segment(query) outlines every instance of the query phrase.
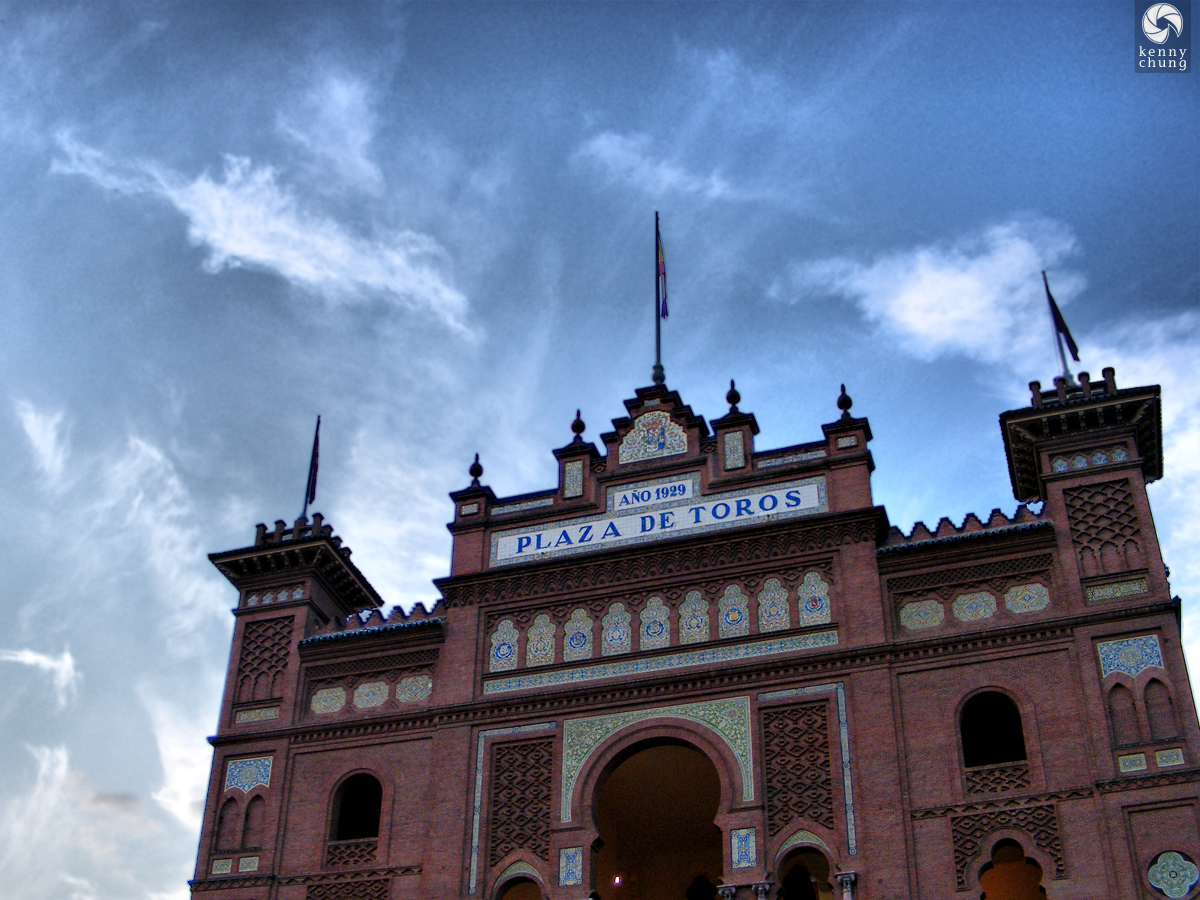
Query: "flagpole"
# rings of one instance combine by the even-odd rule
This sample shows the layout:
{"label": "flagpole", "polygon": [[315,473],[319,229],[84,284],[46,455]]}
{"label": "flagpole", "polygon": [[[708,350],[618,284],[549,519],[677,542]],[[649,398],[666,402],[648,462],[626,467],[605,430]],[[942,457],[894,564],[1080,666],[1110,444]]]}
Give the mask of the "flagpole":
{"label": "flagpole", "polygon": [[661,286],[659,256],[659,249],[661,242],[659,230],[659,215],[656,210],[655,217],[654,275],[655,281],[655,301],[654,310],[655,332],[655,363],[652,376],[655,387],[665,384],[665,375],[661,360]]}
{"label": "flagpole", "polygon": [[319,454],[319,434],[321,418],[318,414],[308,476],[306,485],[301,519],[307,519],[307,510],[309,503],[315,500],[315,495]]}
{"label": "flagpole", "polygon": [[[1067,384],[1074,384],[1073,375],[1070,370],[1067,363],[1063,343],[1063,336],[1054,317],[1054,308],[1051,307],[1052,328],[1054,329],[1056,344],[1063,372],[1063,376]],[[1042,270],[1043,280],[1045,289],[1048,299],[1052,297],[1048,284],[1048,281],[1045,270]]]}

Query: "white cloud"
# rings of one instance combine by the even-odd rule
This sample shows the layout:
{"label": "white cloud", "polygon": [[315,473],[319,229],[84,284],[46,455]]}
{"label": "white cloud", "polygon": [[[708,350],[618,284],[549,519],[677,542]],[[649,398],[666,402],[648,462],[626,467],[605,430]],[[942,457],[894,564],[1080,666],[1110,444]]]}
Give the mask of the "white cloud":
{"label": "white cloud", "polygon": [[369,154],[377,119],[372,95],[367,85],[362,81],[343,74],[327,74],[305,94],[295,111],[278,117],[277,126],[281,132],[313,156],[323,172],[332,173],[341,183],[371,195],[379,195],[383,187],[382,173]]}
{"label": "white cloud", "polygon": [[854,299],[867,317],[900,342],[903,349],[923,360],[954,353],[989,363],[1003,363],[1046,346],[1052,333],[1040,272],[1050,269],[1056,299],[1063,308],[1084,288],[1082,276],[1056,268],[1074,253],[1077,242],[1068,227],[1042,218],[1013,219],[951,244],[923,246],[886,255],[866,263],[840,257],[794,267],[785,283],[778,283],[771,288],[772,295],[794,300],[829,292]]}
{"label": "white cloud", "polygon": [[62,412],[46,413],[39,410],[32,404],[26,401],[17,401],[16,406],[17,415],[33,450],[36,464],[52,484],[57,484],[61,480],[68,452],[66,432],[63,422],[64,417]]}
{"label": "white cloud", "polygon": [[[153,688],[144,685],[138,692],[151,717],[163,774],[163,784],[150,796],[166,811],[190,831],[197,832],[201,825],[211,763],[211,750],[206,741],[208,731],[193,710],[184,710],[157,697]],[[206,682],[198,693],[212,694],[214,686]]]}
{"label": "white cloud", "polygon": [[0,661],[12,662],[33,667],[51,675],[58,705],[62,709],[76,694],[83,675],[76,670],[74,660],[69,650],[65,649],[60,656],[54,657],[27,649],[20,650],[0,650]]}
{"label": "white cloud", "polygon": [[715,171],[705,176],[693,175],[676,162],[655,157],[651,152],[649,136],[643,134],[623,135],[610,132],[602,132],[583,143],[576,153],[576,157],[596,163],[611,180],[626,183],[654,197],[659,197],[669,194],[688,194],[700,196],[706,199],[737,199],[733,190],[720,173]]}
{"label": "white cloud", "polygon": [[211,272],[244,266],[273,272],[298,287],[334,302],[356,302],[380,296],[410,309],[430,313],[459,334],[471,335],[464,322],[468,307],[467,299],[449,284],[445,272],[449,265],[448,255],[434,238],[407,230],[363,237],[356,235],[336,220],[305,210],[294,192],[281,183],[278,171],[270,165],[255,166],[248,158],[226,156],[223,173],[215,179],[206,172],[191,180],[151,162],[117,162],[95,149],[82,144],[65,132],[57,136],[63,157],[54,161],[52,172],[85,176],[101,187],[125,195],[146,195],[168,202],[188,220],[190,239],[210,252],[204,267]]}
{"label": "white cloud", "polygon": [[46,848],[69,845],[63,843],[63,835],[73,830],[73,809],[68,800],[68,754],[65,747],[28,747],[36,762],[38,772],[29,793],[9,800],[0,811],[0,881],[10,896],[25,898],[50,896],[60,878],[55,873],[57,867],[44,865]]}

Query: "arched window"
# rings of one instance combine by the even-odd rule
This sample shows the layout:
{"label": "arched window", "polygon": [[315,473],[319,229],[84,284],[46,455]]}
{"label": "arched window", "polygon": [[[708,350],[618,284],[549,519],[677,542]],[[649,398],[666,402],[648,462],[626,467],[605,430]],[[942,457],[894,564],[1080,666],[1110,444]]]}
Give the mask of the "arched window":
{"label": "arched window", "polygon": [[1108,708],[1113,731],[1113,737],[1116,747],[1137,743],[1140,737],[1133,695],[1130,689],[1120,683],[1110,690],[1108,697]]}
{"label": "arched window", "polygon": [[1179,732],[1169,691],[1165,684],[1157,679],[1151,679],[1145,688],[1144,699],[1152,740],[1165,740],[1177,737]]}
{"label": "arched window", "polygon": [[536,883],[529,879],[522,878],[507,882],[499,896],[499,900],[542,900],[543,894]]}
{"label": "arched window", "polygon": [[235,799],[229,798],[222,805],[218,816],[216,842],[216,850],[221,851],[237,850],[238,803]]}
{"label": "arched window", "polygon": [[1013,840],[1001,840],[994,848],[990,861],[985,865],[980,877],[980,885],[983,889],[982,898],[997,897],[1006,900],[1044,900],[1047,891],[1041,885],[1043,873],[1036,861],[1026,857],[1020,844]]}
{"label": "arched window", "polygon": [[343,783],[335,796],[330,840],[352,840],[378,837],[382,795],[382,789],[378,780],[369,774],[360,773],[352,776]]}
{"label": "arched window", "polygon": [[1020,761],[1027,759],[1020,713],[1015,704],[1007,695],[996,691],[986,691],[971,697],[963,708],[960,721],[964,763],[966,768]]}
{"label": "arched window", "polygon": [[265,819],[265,802],[262,796],[254,796],[247,805],[242,836],[242,849],[249,850],[259,849],[263,847]]}

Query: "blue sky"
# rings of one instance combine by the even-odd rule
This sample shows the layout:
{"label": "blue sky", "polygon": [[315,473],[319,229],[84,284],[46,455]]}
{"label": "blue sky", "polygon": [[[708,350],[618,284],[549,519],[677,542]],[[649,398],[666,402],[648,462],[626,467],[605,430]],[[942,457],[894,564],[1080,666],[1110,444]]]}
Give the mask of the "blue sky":
{"label": "blue sky", "polygon": [[[355,550],[355,560],[391,604],[431,600],[448,566],[448,491],[463,487],[475,451],[499,495],[549,488],[577,406],[594,441],[651,373],[653,212],[660,211],[672,294],[663,340],[667,380],[700,415],[720,417],[730,377],[761,424],[760,448],[818,439],[843,382],[875,432],[875,498],[899,527],[1013,507],[996,416],[1027,401],[1029,380],[1051,381],[1057,366],[1038,272],[1046,269],[1092,374],[1114,365],[1119,385],[1162,384],[1167,472],[1150,497],[1196,664],[1200,461],[1200,185],[1197,76],[1134,72],[1132,3],[604,4],[40,3],[0,4],[0,494],[6,500],[0,712],[0,879],[17,898],[184,898],[190,876],[235,598],[204,555],[250,543],[254,524],[298,515],[314,418],[324,416],[318,508]],[[38,864],[49,840],[62,851],[57,869]]]}

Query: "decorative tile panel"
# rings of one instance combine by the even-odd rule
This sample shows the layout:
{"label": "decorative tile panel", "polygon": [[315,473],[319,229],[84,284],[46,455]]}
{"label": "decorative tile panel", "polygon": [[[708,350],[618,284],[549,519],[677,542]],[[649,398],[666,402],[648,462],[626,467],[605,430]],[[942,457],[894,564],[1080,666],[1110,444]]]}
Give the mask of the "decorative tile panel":
{"label": "decorative tile panel", "polygon": [[272,756],[232,760],[227,763],[226,776],[224,790],[237,789],[245,793],[260,785],[265,787],[269,786],[272,764]]}
{"label": "decorative tile panel", "polygon": [[1057,472],[1055,473],[1068,471],[1070,467],[1066,459],[1061,457],[1058,457],[1053,460],[1051,465],[1052,471]]}
{"label": "decorative tile panel", "polygon": [[1158,638],[1152,634],[1118,640],[1103,642],[1097,645],[1101,668],[1102,678],[1113,672],[1121,672],[1134,677],[1147,668],[1153,666],[1161,667],[1163,663]]}
{"label": "decorative tile panel", "polygon": [[639,648],[642,650],[659,649],[670,645],[670,629],[669,612],[661,597],[655,596],[648,599],[639,616]]}
{"label": "decorative tile panel", "polygon": [[311,698],[310,705],[312,712],[319,714],[327,714],[339,711],[346,705],[347,694],[344,688],[340,687],[318,689]]}
{"label": "decorative tile panel", "polygon": [[731,860],[732,868],[751,868],[757,865],[756,829],[752,827],[734,829],[730,830],[731,853]]}
{"label": "decorative tile panel", "polygon": [[990,618],[995,614],[997,606],[995,597],[990,592],[974,592],[957,596],[953,602],[952,608],[955,618],[961,621],[975,621]]}
{"label": "decorative tile panel", "polygon": [[930,628],[940,625],[944,620],[944,610],[942,604],[936,600],[929,599],[906,604],[901,608],[899,616],[901,624],[909,630],[916,630]]}
{"label": "decorative tile panel", "polygon": [[843,449],[857,446],[858,441],[856,436],[852,435],[850,436],[838,437],[836,444],[838,449]]}
{"label": "decorative tile panel", "polygon": [[634,427],[622,440],[618,452],[618,461],[622,464],[661,458],[685,453],[687,449],[687,435],[682,427],[672,422],[668,413],[661,410],[642,414],[635,420]]}
{"label": "decorative tile panel", "polygon": [[828,623],[831,618],[831,609],[829,591],[829,586],[817,572],[808,572],[797,590],[800,622],[801,627]]}
{"label": "decorative tile panel", "polygon": [[1147,763],[1145,754],[1141,753],[1129,754],[1118,757],[1118,767],[1120,772],[1125,773],[1147,770]]}
{"label": "decorative tile panel", "polygon": [[533,866],[523,861],[518,860],[506,868],[497,878],[497,884],[501,883],[506,879],[513,876],[522,875],[527,875],[540,882],[541,880],[541,875]]}
{"label": "decorative tile panel", "polygon": [[212,861],[211,874],[216,875],[226,875],[232,872],[233,859],[217,859]]}
{"label": "decorative tile panel", "polygon": [[541,613],[536,615],[527,633],[526,652],[526,665],[531,666],[547,665],[554,663],[557,629],[548,614]]}
{"label": "decorative tile panel", "polygon": [[578,885],[582,884],[583,865],[583,847],[573,847],[571,848],[561,848],[559,855],[559,886],[565,886]]}
{"label": "decorative tile panel", "polygon": [[430,675],[420,675],[403,677],[398,684],[396,690],[397,700],[401,703],[417,702],[428,697],[432,690],[433,683]]}
{"label": "decorative tile panel", "polygon": [[827,455],[824,449],[808,451],[777,457],[773,457],[756,462],[756,469],[772,468],[797,462],[823,458]]}
{"label": "decorative tile panel", "polygon": [[742,468],[746,465],[743,433],[739,431],[726,433],[723,438],[724,452],[724,466],[726,470],[736,470]]}
{"label": "decorative tile panel", "polygon": [[1123,447],[1119,447],[1112,450],[1111,459],[1115,462],[1122,462],[1128,460],[1128,453]]}
{"label": "decorative tile panel", "polygon": [[593,621],[584,609],[576,608],[564,628],[563,651],[563,662],[569,662],[590,659],[593,655],[592,641],[593,635]]}
{"label": "decorative tile panel", "polygon": [[554,497],[543,498],[492,507],[491,513],[493,516],[510,514],[553,506],[554,502]]}
{"label": "decorative tile panel", "polygon": [[374,681],[364,683],[357,686],[354,691],[353,700],[355,707],[360,709],[373,708],[383,705],[389,697],[389,684],[385,681]]}
{"label": "decorative tile panel", "polygon": [[274,707],[268,707],[252,709],[240,710],[235,714],[235,724],[244,724],[258,722],[275,720],[279,718],[280,708],[276,706]]}
{"label": "decorative tile panel", "polygon": [[758,628],[761,633],[790,629],[790,610],[787,590],[778,578],[768,578],[757,596],[758,612]]}
{"label": "decorative tile panel", "polygon": [[1188,856],[1176,851],[1167,851],[1159,855],[1148,868],[1147,879],[1152,886],[1169,898],[1176,900],[1187,896],[1200,879],[1200,870]]}
{"label": "decorative tile panel", "polygon": [[547,671],[490,679],[485,682],[483,691],[486,695],[584,683],[593,680],[647,674],[697,666],[711,666],[715,664],[764,657],[832,646],[839,642],[836,629],[810,633],[694,650],[617,662],[601,663],[567,670]]}
{"label": "decorative tile panel", "polygon": [[242,857],[238,862],[238,872],[240,873],[257,871],[259,867],[259,856],[250,856],[248,857]]}
{"label": "decorative tile panel", "polygon": [[1156,763],[1159,768],[1169,767],[1183,765],[1185,760],[1182,748],[1172,748],[1170,749],[1157,751],[1155,755]]}
{"label": "decorative tile panel", "polygon": [[601,655],[606,656],[631,653],[631,615],[625,608],[624,604],[618,601],[611,605],[607,614],[603,617],[601,625]]}
{"label": "decorative tile panel", "polygon": [[748,598],[739,585],[727,585],[718,603],[718,629],[720,638],[740,637],[748,635],[749,627]]}
{"label": "decorative tile panel", "polygon": [[574,788],[587,760],[599,745],[612,735],[629,725],[653,719],[678,718],[701,724],[715,732],[728,747],[738,762],[742,782],[744,802],[753,802],[754,794],[749,697],[744,696],[567,720],[564,724],[560,810],[562,823],[571,821],[571,801]]}
{"label": "decorative tile panel", "polygon": [[1030,583],[1012,587],[1005,595],[1005,604],[1008,610],[1014,613],[1020,614],[1042,610],[1050,604],[1047,588],[1039,583]]}
{"label": "decorative tile panel", "polygon": [[517,650],[518,634],[511,619],[504,619],[498,622],[490,640],[491,647],[489,661],[489,672],[513,670],[517,665]]}
{"label": "decorative tile panel", "polygon": [[710,636],[709,625],[709,607],[699,590],[687,591],[684,603],[680,606],[679,621],[680,643],[687,644],[708,641]]}
{"label": "decorative tile panel", "polygon": [[463,504],[460,508],[460,515],[466,516],[478,513],[479,509],[479,503],[470,503],[468,504]]}
{"label": "decorative tile panel", "polygon": [[566,462],[563,469],[563,486],[564,498],[569,499],[583,496],[583,459],[577,459]]}
{"label": "decorative tile panel", "polygon": [[1140,578],[1131,580],[1086,587],[1086,600],[1090,602],[1112,599],[1125,596],[1143,594],[1149,590],[1146,579]]}

